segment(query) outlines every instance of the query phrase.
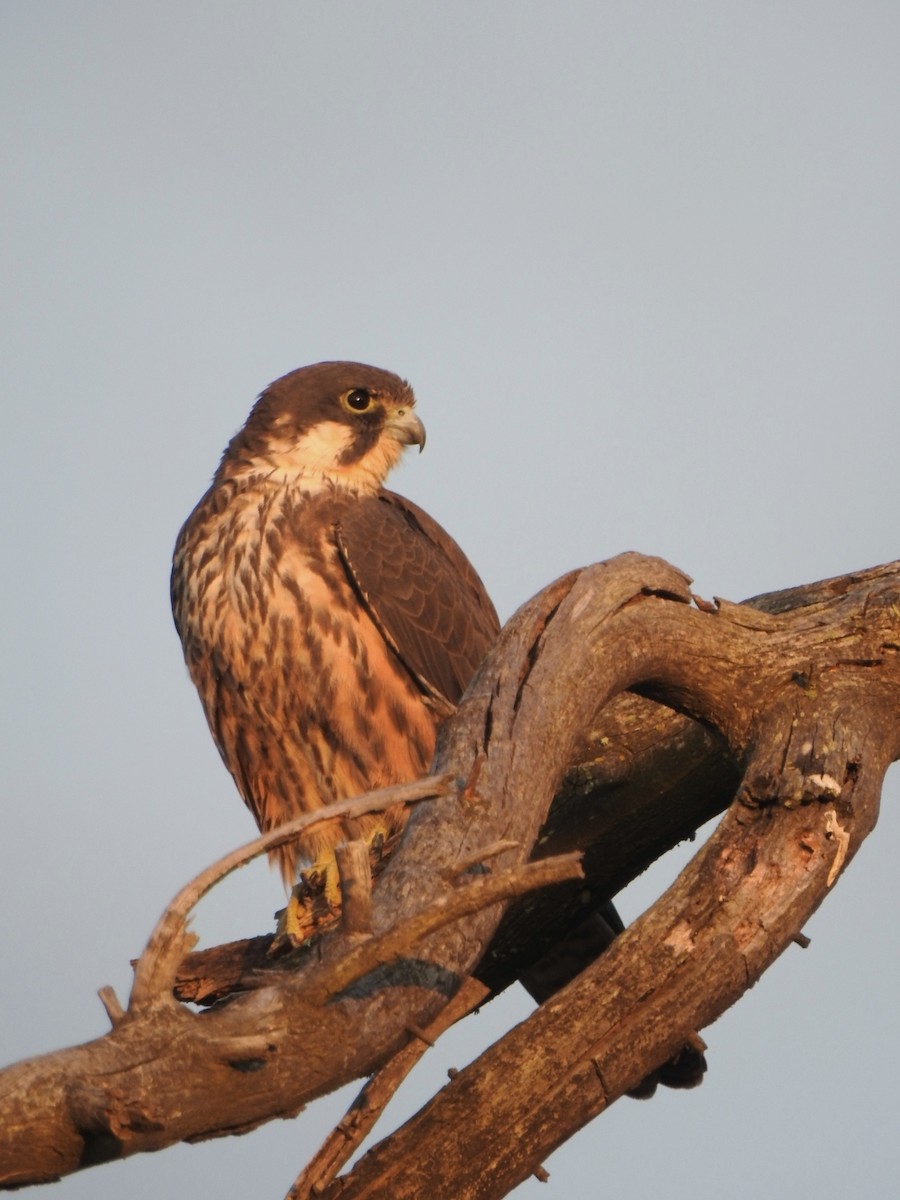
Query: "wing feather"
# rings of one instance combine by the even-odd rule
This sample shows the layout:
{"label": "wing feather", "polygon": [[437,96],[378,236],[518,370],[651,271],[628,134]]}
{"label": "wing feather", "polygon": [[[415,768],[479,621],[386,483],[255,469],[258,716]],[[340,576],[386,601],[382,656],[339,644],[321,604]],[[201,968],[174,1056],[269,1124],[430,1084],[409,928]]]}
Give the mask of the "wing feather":
{"label": "wing feather", "polygon": [[468,559],[452,538],[418,506],[392,492],[384,491],[345,507],[336,526],[337,546],[351,582],[385,639],[430,698],[455,706],[500,630],[497,615],[481,581]]}

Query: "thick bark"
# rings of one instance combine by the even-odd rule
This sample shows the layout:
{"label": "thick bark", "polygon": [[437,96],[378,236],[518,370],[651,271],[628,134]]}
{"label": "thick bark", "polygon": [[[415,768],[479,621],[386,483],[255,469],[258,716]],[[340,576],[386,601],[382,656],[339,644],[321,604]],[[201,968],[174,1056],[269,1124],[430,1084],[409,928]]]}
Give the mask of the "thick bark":
{"label": "thick bark", "polygon": [[[532,892],[510,906],[475,973],[496,993],[501,991],[548,952],[555,952],[562,938],[672,846],[692,836],[698,827],[729,806],[741,780],[741,769],[726,743],[715,731],[659,703],[631,694],[622,694],[599,711],[575,751],[575,765],[568,768],[533,852],[538,857],[578,848],[584,853],[585,882],[554,888],[552,893]],[[268,954],[272,939],[268,936],[211,948],[187,956],[178,973],[176,991],[181,999],[208,1003],[219,995],[257,985],[261,974],[273,966]],[[865,589],[868,581],[892,570],[891,566],[753,598],[744,604],[768,613],[783,613],[835,601],[850,586]]]}
{"label": "thick bark", "polygon": [[804,805],[790,811],[734,806],[708,844],[664,897],[573,982],[456,1076],[431,1103],[320,1195],[327,1200],[387,1197],[404,1200],[421,1196],[423,1178],[430,1194],[465,1200],[500,1198],[539,1169],[542,1160],[605,1108],[644,1079],[649,1066],[660,1064],[740,997],[797,935],[876,820],[881,766],[874,756],[866,765],[866,784],[857,781],[850,803]]}
{"label": "thick bark", "polygon": [[[682,1041],[733,1002],[801,928],[875,821],[883,772],[900,753],[899,581],[897,564],[828,584],[814,601],[774,615],[730,605],[694,607],[684,577],[660,561],[630,555],[565,577],[523,608],[508,625],[441,740],[434,766],[466,784],[421,804],[372,898],[372,936],[339,929],[259,987],[199,1016],[172,999],[170,972],[145,972],[127,1013],[104,1039],[8,1068],[0,1077],[0,1180],[9,1185],[44,1180],[104,1159],[237,1130],[295,1112],[308,1101],[387,1062],[478,966],[497,930],[504,906],[485,898],[510,897],[527,885],[521,874],[568,767],[596,728],[596,709],[623,690],[637,688],[715,729],[743,772],[737,803],[709,846],[663,899],[602,959],[453,1082],[413,1127],[364,1159],[347,1181],[347,1195],[410,1195],[462,1195],[502,1196],[566,1136],[662,1062]],[[461,862],[477,862],[497,842],[512,843],[490,857],[487,875],[453,870]],[[565,824],[541,853],[578,843],[577,822]],[[469,914],[444,926],[441,914],[454,907]],[[497,1139],[502,1128],[517,1128],[514,1146]],[[447,1122],[466,1113],[450,1137]]]}

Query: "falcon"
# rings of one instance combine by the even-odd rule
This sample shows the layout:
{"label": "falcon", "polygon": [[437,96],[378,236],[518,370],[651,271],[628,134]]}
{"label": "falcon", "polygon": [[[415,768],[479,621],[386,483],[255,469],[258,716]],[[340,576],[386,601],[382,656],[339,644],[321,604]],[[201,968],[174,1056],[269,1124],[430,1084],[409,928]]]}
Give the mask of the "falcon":
{"label": "falcon", "polygon": [[[353,362],[325,362],[296,370],[275,381],[260,395],[244,426],[228,444],[210,487],[180,530],[174,553],[170,590],[175,622],[216,746],[262,831],[368,790],[417,778],[429,769],[439,725],[453,712],[470,679],[499,632],[497,615],[476,572],[452,538],[419,507],[382,486],[408,446],[424,447],[425,433],[410,385],[390,372]],[[402,830],[406,812],[399,806],[379,815],[363,816],[351,824],[335,819],[272,854],[290,888],[301,874],[281,930],[289,934],[310,929],[302,915],[290,916],[304,887],[322,892],[330,909],[338,907],[340,894],[333,847],[346,838],[365,837],[375,858]],[[609,944],[623,925],[608,901],[521,978],[538,1003],[551,996]],[[649,1079],[640,1094],[650,1094],[657,1078],[671,1086],[692,1086],[702,1078],[704,1058],[691,1046]]]}
{"label": "falcon", "polygon": [[[209,489],[181,528],[174,552],[171,589],[174,620],[219,753],[262,831],[369,790],[425,775],[433,754],[437,728],[451,713],[499,630],[498,618],[478,575],[453,539],[419,507],[382,486],[408,446],[424,447],[425,433],[410,386],[395,374],[356,362],[323,362],[288,373],[261,393],[244,426],[229,443]],[[323,889],[332,908],[340,899],[333,849],[340,840],[363,836],[375,855],[403,829],[403,806],[347,823],[330,821],[272,855],[290,888],[300,876]]]}

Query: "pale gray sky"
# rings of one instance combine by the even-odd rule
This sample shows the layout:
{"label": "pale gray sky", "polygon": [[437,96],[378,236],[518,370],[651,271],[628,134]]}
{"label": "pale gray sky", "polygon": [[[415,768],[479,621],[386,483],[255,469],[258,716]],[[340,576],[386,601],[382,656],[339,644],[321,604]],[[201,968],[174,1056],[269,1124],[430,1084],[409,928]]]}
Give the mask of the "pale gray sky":
{"label": "pale gray sky", "polygon": [[[130,960],[179,885],[254,829],[210,741],[169,617],[166,579],[172,541],[258,391],[286,369],[328,357],[360,358],[405,374],[416,388],[429,446],[392,481],[446,525],[477,564],[503,616],[565,569],[630,548],[661,555],[691,573],[701,594],[737,598],[898,558],[895,460],[900,432],[900,7],[885,2],[495,2],[167,0],[6,0],[0,15],[2,194],[3,548],[2,942],[7,981],[0,1010],[2,1062],[98,1036],[107,1026],[94,989],[109,982],[127,997]],[[516,1196],[714,1197],[888,1195],[900,1189],[897,1004],[900,970],[897,775],[889,777],[881,825],[813,923],[809,951],[792,950],[709,1034],[711,1071],[699,1092],[621,1103],[548,1161],[550,1184],[524,1183]],[[279,1200],[347,1094],[247,1136],[145,1156],[71,1177],[45,1191],[56,1200],[148,1199],[177,1191]],[[204,944],[264,931],[282,892],[262,864],[222,888],[197,914]],[[424,1059],[407,1110],[530,1005],[511,992]],[[632,918],[661,886],[657,875],[640,881],[623,903]]]}

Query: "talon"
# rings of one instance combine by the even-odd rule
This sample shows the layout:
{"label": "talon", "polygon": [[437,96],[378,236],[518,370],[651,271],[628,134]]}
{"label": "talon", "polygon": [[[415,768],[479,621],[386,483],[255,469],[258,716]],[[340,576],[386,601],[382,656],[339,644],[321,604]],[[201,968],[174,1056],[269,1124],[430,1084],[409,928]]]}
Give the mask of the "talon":
{"label": "talon", "polygon": [[[309,868],[301,872],[299,880],[293,887],[287,906],[276,914],[277,919],[276,936],[269,954],[279,954],[302,945],[315,935],[323,933],[338,921],[341,910],[341,891],[339,874],[333,852],[327,849]],[[402,831],[402,824],[398,827],[380,819],[365,837],[373,875],[377,876],[386,864]]]}

